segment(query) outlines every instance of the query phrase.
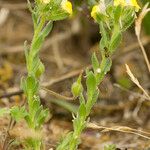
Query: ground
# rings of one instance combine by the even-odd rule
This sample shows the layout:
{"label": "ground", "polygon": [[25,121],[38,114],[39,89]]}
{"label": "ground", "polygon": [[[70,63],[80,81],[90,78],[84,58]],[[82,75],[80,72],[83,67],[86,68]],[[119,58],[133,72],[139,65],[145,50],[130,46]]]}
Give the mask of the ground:
{"label": "ground", "polygon": [[[150,108],[149,110],[150,102],[143,98],[142,92],[130,79],[126,72],[125,64],[128,64],[133,73],[145,90],[149,93],[150,87],[150,76],[143,56],[138,44],[134,31],[134,26],[123,35],[122,43],[113,57],[113,66],[110,72],[106,76],[104,81],[99,87],[100,91],[100,95],[97,103],[94,107],[91,113],[90,118],[91,125],[83,132],[79,149],[84,150],[102,150],[105,145],[112,144],[116,144],[118,150],[150,150]],[[98,31],[98,27],[90,17],[88,10],[83,5],[79,13],[67,20],[54,23],[54,29],[47,39],[42,48],[41,54],[41,58],[45,65],[46,70],[41,80],[42,85],[58,93],[67,97],[71,97],[70,89],[72,84],[81,71],[90,66],[90,58],[93,51],[98,52],[98,43],[100,39],[100,35]],[[26,71],[23,46],[24,41],[31,41],[33,33],[33,29],[31,16],[27,8],[26,0],[0,1],[0,56],[0,107],[10,107],[24,103],[25,98],[20,88],[20,80],[22,76],[26,75]],[[72,115],[67,106],[66,109],[66,101],[62,101],[58,96],[54,96],[42,90],[40,92],[42,103],[44,107],[48,107],[50,111],[50,116],[43,128],[43,138],[47,149],[54,148],[54,149],[61,137],[65,136],[68,131],[72,130]],[[5,116],[0,119],[0,138],[1,150],[5,142],[6,145],[14,139],[19,140],[31,133],[30,132],[23,121],[17,124],[13,124],[13,122],[10,118],[10,116]],[[142,41],[147,51],[149,51],[150,38],[143,32],[142,35]],[[19,142],[15,142],[9,149],[21,149]],[[69,102],[73,108],[78,105],[78,100]],[[1,18],[2,13],[5,13],[3,20]],[[122,127],[119,132],[117,126]],[[13,127],[9,126],[12,121]],[[130,129],[124,128],[129,127]]]}

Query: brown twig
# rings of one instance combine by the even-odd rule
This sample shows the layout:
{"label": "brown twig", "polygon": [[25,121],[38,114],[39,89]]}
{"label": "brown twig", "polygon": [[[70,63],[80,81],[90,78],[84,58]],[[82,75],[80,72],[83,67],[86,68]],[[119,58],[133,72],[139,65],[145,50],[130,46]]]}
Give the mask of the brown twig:
{"label": "brown twig", "polygon": [[47,87],[52,86],[54,84],[65,80],[68,79],[72,78],[78,75],[84,70],[85,70],[85,68],[89,67],[87,68],[91,68],[91,65],[87,65],[89,66],[79,69],[77,69],[75,70],[70,72],[60,76],[61,77],[59,77],[52,79],[48,82],[46,82],[42,83],[42,86]]}
{"label": "brown twig", "polygon": [[47,93],[60,99],[67,100],[75,100],[75,98],[73,97],[68,97],[55,92],[44,87],[41,87],[41,89],[42,89],[47,92]]}

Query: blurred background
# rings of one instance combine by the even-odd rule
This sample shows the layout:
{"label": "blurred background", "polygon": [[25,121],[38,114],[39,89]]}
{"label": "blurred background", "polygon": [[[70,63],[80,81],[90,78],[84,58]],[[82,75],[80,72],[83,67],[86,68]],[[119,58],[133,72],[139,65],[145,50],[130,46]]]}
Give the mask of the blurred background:
{"label": "blurred background", "polygon": [[[126,72],[125,64],[129,65],[131,70],[142,86],[148,93],[150,90],[150,76],[141,50],[139,46],[133,25],[123,36],[122,43],[113,57],[113,65],[111,71],[106,75],[105,79],[100,86],[100,97],[91,114],[91,122],[104,126],[112,127],[113,126],[126,126],[147,131],[150,131],[150,102],[144,99],[141,91],[130,79]],[[77,1],[73,1],[73,6],[75,11],[73,16],[67,20],[54,23],[54,27],[52,32],[46,40],[41,51],[41,58],[46,68],[46,70],[41,80],[41,84],[58,93],[67,97],[71,97],[70,89],[72,84],[81,71],[90,65],[90,58],[93,51],[97,52],[99,49],[99,44],[100,36],[98,26],[94,22],[90,16],[89,10],[87,6],[87,1]],[[0,107],[10,107],[22,104],[25,98],[20,89],[20,80],[22,76],[26,75],[26,70],[23,43],[27,40],[29,43],[32,39],[33,33],[33,26],[30,12],[28,10],[26,0],[0,0]],[[55,147],[60,137],[69,130],[72,129],[71,123],[72,117],[71,111],[75,109],[79,102],[69,102],[63,101],[56,97],[41,91],[41,99],[44,106],[50,108],[50,117],[44,127],[45,141],[47,149]],[[146,150],[150,149],[150,142],[147,138],[142,138],[136,135],[111,131],[111,132],[102,133],[97,130],[87,129],[82,135],[83,142],[80,146],[80,150],[99,150],[103,149],[104,145],[111,144],[115,144],[122,150],[126,149],[131,150]],[[146,50],[147,55],[150,60],[150,12],[144,20],[142,27],[141,40]],[[13,139],[21,138],[26,131],[22,122],[13,128],[10,133],[10,138]],[[7,115],[5,118],[0,118],[0,144],[4,142],[4,138],[10,119]],[[19,143],[11,147],[11,149],[21,149]],[[142,0],[138,2],[142,5],[141,6],[150,0]],[[20,127],[23,131],[19,131]]]}

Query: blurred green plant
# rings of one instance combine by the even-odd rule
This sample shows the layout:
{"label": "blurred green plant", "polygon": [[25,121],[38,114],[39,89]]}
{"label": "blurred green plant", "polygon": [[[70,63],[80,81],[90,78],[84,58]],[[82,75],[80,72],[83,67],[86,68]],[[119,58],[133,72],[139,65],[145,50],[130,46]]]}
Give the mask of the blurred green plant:
{"label": "blurred green plant", "polygon": [[132,83],[127,77],[123,76],[122,76],[117,79],[117,83],[121,86],[127,89],[130,89],[131,88],[133,84]]}
{"label": "blurred green plant", "polygon": [[[98,87],[99,85],[103,80],[105,76],[110,69],[112,64],[112,56],[118,47],[121,41],[122,37],[122,33],[128,29],[134,21],[136,17],[136,13],[140,8],[137,3],[136,1],[130,1],[128,2],[124,0],[114,0],[114,2],[110,1],[108,4],[108,1],[101,0],[95,5],[94,5],[92,10],[91,15],[94,19],[99,25],[100,32],[102,37],[100,41],[99,48],[100,46],[99,54],[100,53],[102,57],[102,61],[100,63],[99,61],[96,54],[94,52],[91,59],[92,63],[92,70],[86,69],[86,95],[84,95],[85,91],[83,88],[82,81],[81,82],[82,76],[80,75],[76,82],[72,85],[72,93],[74,96],[79,98],[80,104],[80,105],[76,114],[73,114],[73,131],[69,132],[65,137],[60,143],[56,149],[59,150],[75,150],[77,149],[79,144],[80,144],[80,136],[83,131],[86,127],[87,122],[88,123],[91,110],[97,100],[99,95],[99,91]],[[91,1],[90,5],[96,2],[91,0]]]}
{"label": "blurred green plant", "polygon": [[[150,11],[145,17],[143,21],[145,32],[146,34],[150,35]],[[143,5],[143,6],[148,3],[149,3],[149,8],[150,6],[150,1],[148,0],[140,0],[140,1]]]}

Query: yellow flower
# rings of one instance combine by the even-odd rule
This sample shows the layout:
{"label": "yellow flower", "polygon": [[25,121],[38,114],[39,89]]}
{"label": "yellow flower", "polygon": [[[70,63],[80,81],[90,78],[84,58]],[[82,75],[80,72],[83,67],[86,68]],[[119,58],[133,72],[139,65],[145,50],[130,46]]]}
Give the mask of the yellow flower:
{"label": "yellow flower", "polygon": [[72,15],[72,6],[71,2],[70,2],[67,0],[62,0],[61,5],[62,9],[63,9],[68,13],[71,15]]}
{"label": "yellow flower", "polygon": [[93,17],[96,21],[96,16],[98,12],[99,14],[100,10],[99,5],[94,5],[96,6],[93,6],[91,13],[91,17]]}
{"label": "yellow flower", "polygon": [[51,1],[49,0],[41,0],[42,3],[47,4]]}
{"label": "yellow flower", "polygon": [[138,11],[139,11],[140,7],[137,2],[136,0],[114,0],[114,6],[122,5],[123,6],[131,6],[135,7],[135,10]]}

